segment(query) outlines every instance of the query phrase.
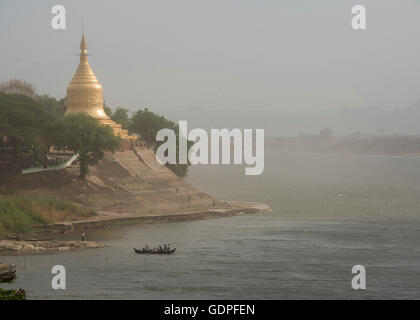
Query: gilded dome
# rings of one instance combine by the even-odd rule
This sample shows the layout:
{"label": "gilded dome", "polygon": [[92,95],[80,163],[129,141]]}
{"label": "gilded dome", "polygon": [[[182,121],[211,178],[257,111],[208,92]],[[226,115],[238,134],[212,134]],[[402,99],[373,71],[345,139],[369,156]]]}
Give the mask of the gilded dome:
{"label": "gilded dome", "polygon": [[109,118],[104,111],[103,106],[103,91],[102,86],[93,72],[88,62],[86,39],[83,34],[82,36],[80,47],[81,52],[80,55],[80,63],[70,83],[67,88],[67,107],[66,114],[69,114],[83,112],[97,119],[109,119]]}
{"label": "gilded dome", "polygon": [[87,47],[84,35],[82,35],[80,47],[80,63],[70,83],[67,88],[67,109],[65,114],[85,113],[99,120],[102,125],[107,125],[111,127],[115,135],[119,136],[123,139],[135,140],[139,137],[129,135],[127,130],[122,128],[121,124],[116,123],[106,115],[103,106],[103,91],[102,87],[92,70],[88,62]]}

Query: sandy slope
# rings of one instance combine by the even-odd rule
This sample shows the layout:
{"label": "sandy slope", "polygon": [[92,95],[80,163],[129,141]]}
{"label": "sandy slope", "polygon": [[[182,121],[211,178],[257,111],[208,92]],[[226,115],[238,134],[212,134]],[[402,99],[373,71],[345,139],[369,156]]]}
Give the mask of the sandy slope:
{"label": "sandy slope", "polygon": [[267,206],[260,204],[221,201],[194,187],[157,162],[152,150],[145,148],[136,148],[130,150],[107,153],[101,163],[92,167],[86,182],[78,179],[78,164],[64,170],[43,172],[7,178],[0,182],[0,192],[11,190],[21,193],[55,195],[82,205],[98,212],[98,216],[89,220],[93,222],[144,217],[154,220],[165,220],[172,219],[185,220],[203,218],[208,218],[210,213],[213,217],[237,214],[241,212],[258,212],[270,210]]}

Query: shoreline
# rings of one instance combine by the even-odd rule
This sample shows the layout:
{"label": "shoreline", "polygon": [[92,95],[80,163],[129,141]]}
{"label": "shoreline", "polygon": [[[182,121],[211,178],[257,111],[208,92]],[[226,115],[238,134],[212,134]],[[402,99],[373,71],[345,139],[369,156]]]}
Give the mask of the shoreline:
{"label": "shoreline", "polygon": [[[270,212],[271,208],[266,204],[254,202],[239,202],[229,201],[230,208],[225,207],[195,211],[182,211],[178,212],[153,215],[127,215],[112,213],[103,213],[94,219],[73,221],[62,223],[54,223],[35,227],[36,233],[40,235],[67,233],[84,230],[88,230],[106,228],[113,228],[121,225],[147,223],[163,223],[202,220],[236,216],[246,214],[253,214]],[[104,244],[96,242],[75,240],[68,241],[48,239],[49,240],[14,240],[0,239],[0,256],[5,253],[34,253],[51,252],[68,251],[82,249],[105,248]]]}
{"label": "shoreline", "polygon": [[235,216],[245,214],[252,214],[270,212],[271,208],[266,204],[254,202],[247,202],[229,201],[230,207],[223,207],[211,209],[207,208],[206,209],[189,211],[182,210],[178,212],[157,214],[121,214],[109,212],[103,212],[93,219],[72,221],[59,223],[54,223],[35,227],[35,231],[40,234],[49,234],[66,233],[76,231],[93,229],[110,228],[126,224],[153,223],[159,223],[176,222],[200,220]]}
{"label": "shoreline", "polygon": [[33,253],[48,252],[65,251],[69,251],[79,249],[84,249],[103,248],[106,246],[104,244],[90,241],[71,241],[49,240],[42,240],[38,241],[28,240],[22,240],[18,241],[14,240],[0,240],[0,255],[10,253]]}

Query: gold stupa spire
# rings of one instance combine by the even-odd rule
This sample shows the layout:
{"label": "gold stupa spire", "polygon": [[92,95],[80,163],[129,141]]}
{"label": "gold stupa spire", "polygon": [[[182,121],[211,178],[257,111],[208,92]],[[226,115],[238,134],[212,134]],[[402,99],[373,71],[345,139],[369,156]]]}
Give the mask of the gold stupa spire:
{"label": "gold stupa spire", "polygon": [[[83,29],[81,42],[80,46],[80,50],[87,50],[87,45],[84,35],[84,31]],[[87,54],[87,51],[86,52]]]}
{"label": "gold stupa spire", "polygon": [[102,87],[92,70],[88,62],[87,46],[84,34],[82,36],[80,47],[80,63],[67,89],[67,109],[66,114],[84,112],[98,119],[109,119],[109,118],[104,111],[103,106]]}
{"label": "gold stupa spire", "polygon": [[124,139],[136,138],[129,136],[127,130],[122,129],[120,124],[116,123],[106,115],[103,106],[103,89],[101,85],[93,72],[88,62],[87,44],[83,31],[80,46],[80,63],[70,83],[67,88],[67,108],[65,114],[85,113],[97,119],[102,124],[111,126],[115,135],[119,135]]}

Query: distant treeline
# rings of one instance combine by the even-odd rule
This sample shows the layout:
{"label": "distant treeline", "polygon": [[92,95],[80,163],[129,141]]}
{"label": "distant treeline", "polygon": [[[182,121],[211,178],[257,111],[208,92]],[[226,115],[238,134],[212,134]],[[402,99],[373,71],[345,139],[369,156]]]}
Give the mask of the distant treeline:
{"label": "distant treeline", "polygon": [[420,136],[414,135],[363,135],[359,133],[346,136],[333,136],[331,131],[323,129],[318,135],[310,134],[301,134],[297,137],[292,138],[268,138],[266,143],[292,149],[308,150],[315,152],[332,152],[358,154],[384,154],[395,155],[420,154]]}
{"label": "distant treeline", "polygon": [[339,152],[345,152],[359,154],[389,154],[393,155],[416,154],[420,154],[420,136],[398,135],[393,135],[391,136],[373,136],[365,138],[358,138],[346,139],[342,141],[331,143],[328,149]]}

